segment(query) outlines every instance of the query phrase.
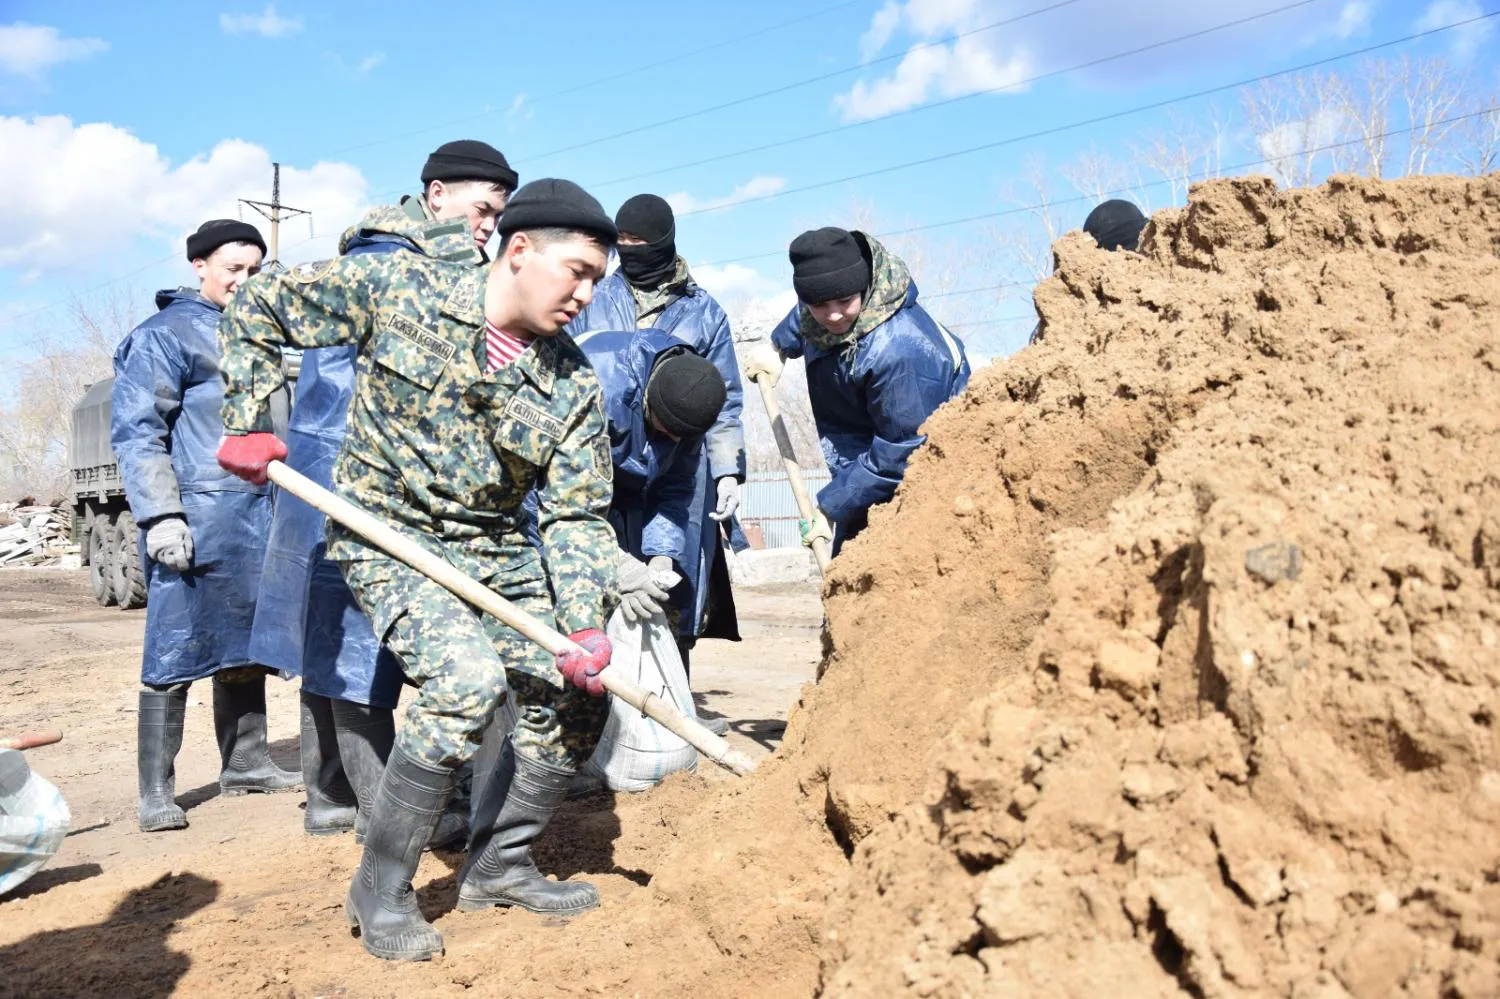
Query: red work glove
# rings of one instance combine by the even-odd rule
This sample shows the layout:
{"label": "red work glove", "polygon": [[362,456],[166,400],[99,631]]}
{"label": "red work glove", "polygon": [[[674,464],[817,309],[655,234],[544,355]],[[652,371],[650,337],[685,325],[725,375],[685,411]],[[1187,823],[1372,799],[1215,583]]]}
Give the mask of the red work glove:
{"label": "red work glove", "polygon": [[569,639],[587,651],[581,652],[564,652],[556,656],[556,664],[565,679],[592,696],[599,697],[605,692],[600,675],[610,662],[612,651],[611,642],[601,630],[591,628],[573,633]]}
{"label": "red work glove", "polygon": [[217,454],[218,463],[227,471],[254,484],[263,485],[267,482],[267,467],[272,460],[284,460],[288,453],[285,444],[272,433],[259,432],[233,436],[225,436],[221,441]]}

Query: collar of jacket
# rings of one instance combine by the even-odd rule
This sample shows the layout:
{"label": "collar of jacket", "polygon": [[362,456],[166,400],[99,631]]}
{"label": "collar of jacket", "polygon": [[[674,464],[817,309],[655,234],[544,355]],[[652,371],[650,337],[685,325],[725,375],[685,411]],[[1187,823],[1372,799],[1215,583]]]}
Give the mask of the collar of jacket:
{"label": "collar of jacket", "polygon": [[155,303],[159,311],[171,305],[179,303],[201,305],[215,312],[223,312],[222,308],[204,297],[199,290],[185,286],[174,289],[164,289],[157,292],[155,298]]}
{"label": "collar of jacket", "polygon": [[805,342],[826,353],[843,352],[854,346],[859,340],[891,318],[905,305],[912,282],[906,266],[901,259],[888,251],[874,238],[862,232],[855,232],[854,236],[869,248],[871,260],[871,282],[865,293],[860,314],[849,331],[839,335],[831,334],[815,320],[805,305],[800,308],[800,336]]}
{"label": "collar of jacket", "polygon": [[341,255],[347,252],[351,241],[360,234],[380,233],[397,236],[409,241],[426,257],[458,263],[478,265],[485,262],[485,257],[473,241],[466,219],[435,220],[428,217],[424,206],[417,199],[407,196],[396,206],[380,206],[372,209],[355,225],[346,230],[340,240],[339,251]]}
{"label": "collar of jacket", "polygon": [[440,308],[442,314],[474,329],[466,355],[475,366],[477,379],[469,393],[481,397],[494,398],[485,387],[502,388],[518,388],[521,377],[530,380],[542,393],[551,396],[555,385],[556,351],[555,337],[540,337],[515,361],[488,375],[483,374],[484,314],[483,308],[488,272],[488,267],[466,270],[454,285]]}
{"label": "collar of jacket", "polygon": [[668,280],[654,288],[641,290],[625,279],[625,283],[636,303],[638,319],[671,304],[676,299],[689,296],[696,287],[684,258],[678,255],[674,273]]}

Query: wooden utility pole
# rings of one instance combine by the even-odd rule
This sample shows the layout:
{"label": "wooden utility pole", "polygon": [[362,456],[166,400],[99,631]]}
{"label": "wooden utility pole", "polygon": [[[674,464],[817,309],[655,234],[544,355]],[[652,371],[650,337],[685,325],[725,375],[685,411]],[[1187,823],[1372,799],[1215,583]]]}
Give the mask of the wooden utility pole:
{"label": "wooden utility pole", "polygon": [[280,163],[273,163],[273,185],[271,201],[267,202],[248,199],[239,199],[241,204],[249,206],[270,221],[270,235],[268,264],[279,262],[279,225],[281,221],[301,215],[312,216],[310,211],[288,206],[280,202]]}

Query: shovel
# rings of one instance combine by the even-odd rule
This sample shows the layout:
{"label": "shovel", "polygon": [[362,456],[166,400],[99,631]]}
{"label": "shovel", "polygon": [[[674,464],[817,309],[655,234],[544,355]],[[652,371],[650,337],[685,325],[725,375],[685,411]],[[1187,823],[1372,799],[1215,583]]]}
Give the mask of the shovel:
{"label": "shovel", "polygon": [[5,738],[0,738],[0,750],[27,750],[57,743],[61,741],[63,737],[61,732],[55,731],[32,732],[20,736]]}
{"label": "shovel", "polygon": [[[758,387],[781,455],[801,518],[810,523],[816,514],[783,419],[775,399],[772,385],[763,377],[754,377]],[[831,559],[831,554],[828,541],[818,537],[811,544],[821,574],[826,577]]]}
{"label": "shovel", "polygon": [[[300,499],[482,611],[494,617],[554,655],[567,651],[585,651],[548,625],[520,609],[452,565],[380,521],[370,513],[328,491],[281,462],[273,460],[268,467],[268,478],[282,489]],[[740,776],[753,772],[755,763],[697,722],[684,716],[671,702],[641,688],[608,668],[599,675],[603,688],[680,737],[706,757]]]}

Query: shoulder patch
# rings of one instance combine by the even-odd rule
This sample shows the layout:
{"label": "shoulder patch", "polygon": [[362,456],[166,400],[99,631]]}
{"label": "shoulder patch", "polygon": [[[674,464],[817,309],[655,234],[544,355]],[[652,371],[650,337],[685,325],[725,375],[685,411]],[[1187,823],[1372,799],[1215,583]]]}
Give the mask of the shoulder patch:
{"label": "shoulder patch", "polygon": [[435,332],[422,326],[406,316],[399,313],[390,313],[387,318],[385,324],[386,329],[411,343],[422,351],[439,357],[445,361],[451,361],[455,352],[455,347],[441,339]]}
{"label": "shoulder patch", "polygon": [[613,475],[611,448],[607,434],[602,433],[595,436],[591,445],[593,461],[593,470],[598,477],[606,481],[612,481]]}
{"label": "shoulder patch", "polygon": [[288,271],[290,278],[299,283],[311,283],[317,281],[328,273],[336,262],[337,258],[332,258],[327,260],[308,262],[296,265]]}
{"label": "shoulder patch", "polygon": [[505,415],[533,429],[555,441],[561,441],[564,435],[564,425],[560,420],[536,406],[529,403],[517,396],[510,399],[504,410]]}

